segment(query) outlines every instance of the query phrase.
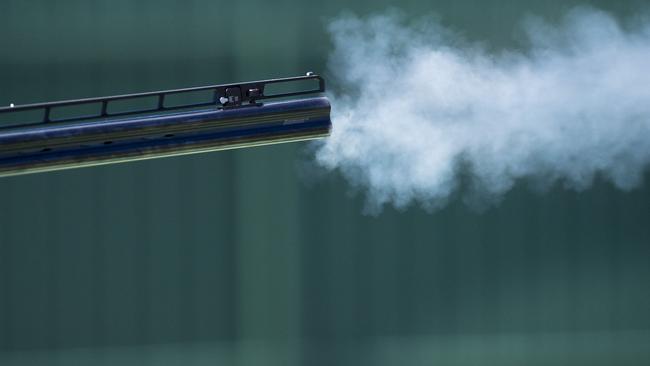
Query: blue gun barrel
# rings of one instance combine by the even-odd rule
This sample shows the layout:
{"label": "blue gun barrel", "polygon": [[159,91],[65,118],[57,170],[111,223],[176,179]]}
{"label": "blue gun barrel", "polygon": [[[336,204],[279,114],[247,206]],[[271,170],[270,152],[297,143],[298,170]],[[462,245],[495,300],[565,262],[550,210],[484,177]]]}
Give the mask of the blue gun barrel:
{"label": "blue gun barrel", "polygon": [[[327,136],[331,130],[330,105],[326,97],[314,97],[261,104],[260,100],[324,92],[324,82],[318,75],[309,74],[304,77],[277,79],[256,82],[213,86],[69,101],[37,104],[0,109],[0,113],[9,113],[28,110],[43,110],[42,120],[36,123],[0,125],[0,177],[22,174],[146,159],[321,138]],[[318,89],[269,95],[264,93],[267,84],[316,78],[319,83]],[[109,113],[110,102],[151,96],[158,98],[158,108],[114,113]],[[197,90],[215,91],[211,102],[165,106],[165,97],[173,94],[186,93]],[[98,105],[98,113],[85,116],[72,116],[55,120],[51,118],[53,110],[72,105],[90,105]]]}

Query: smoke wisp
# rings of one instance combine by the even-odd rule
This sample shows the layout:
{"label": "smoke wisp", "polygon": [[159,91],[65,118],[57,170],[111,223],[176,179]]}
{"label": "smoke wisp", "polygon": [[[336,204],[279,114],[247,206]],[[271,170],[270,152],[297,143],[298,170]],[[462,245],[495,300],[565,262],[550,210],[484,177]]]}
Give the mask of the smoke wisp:
{"label": "smoke wisp", "polygon": [[624,190],[638,185],[650,160],[650,24],[626,28],[610,15],[596,10],[573,10],[560,24],[552,25],[539,20],[527,22],[528,47],[521,51],[490,52],[478,45],[465,42],[434,22],[407,25],[401,16],[385,15],[363,19],[352,16],[341,17],[329,25],[335,47],[330,62],[330,72],[342,93],[332,96],[334,126],[331,137],[318,147],[317,162],[327,168],[340,171],[354,184],[367,189],[370,207],[377,209],[388,203],[400,208],[417,202],[428,209],[443,206],[464,181],[464,196],[498,199],[519,180],[527,179],[547,185],[559,182],[578,190],[588,188],[597,174]]}

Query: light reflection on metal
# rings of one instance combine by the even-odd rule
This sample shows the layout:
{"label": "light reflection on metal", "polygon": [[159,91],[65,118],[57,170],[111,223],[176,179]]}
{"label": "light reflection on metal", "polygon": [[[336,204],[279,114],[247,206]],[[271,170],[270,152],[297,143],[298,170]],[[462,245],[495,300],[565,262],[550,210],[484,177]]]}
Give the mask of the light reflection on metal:
{"label": "light reflection on metal", "polygon": [[[179,155],[320,138],[328,135],[331,127],[329,102],[324,96],[264,103],[260,101],[276,98],[285,98],[324,92],[324,81],[320,76],[311,74],[300,77],[182,89],[46,103],[0,108],[0,117],[17,116],[21,113],[36,111],[42,113],[36,121],[11,120],[0,125],[0,176],[6,176]],[[306,80],[318,82],[317,88],[272,94],[264,93],[268,84],[287,83]],[[180,95],[198,91],[211,92],[211,100],[172,105],[165,103],[170,95]],[[125,111],[111,112],[110,107],[114,102],[137,100],[144,98],[156,98],[156,107],[136,108]],[[55,118],[53,114],[63,107],[96,107],[97,112],[83,115],[71,115]]]}

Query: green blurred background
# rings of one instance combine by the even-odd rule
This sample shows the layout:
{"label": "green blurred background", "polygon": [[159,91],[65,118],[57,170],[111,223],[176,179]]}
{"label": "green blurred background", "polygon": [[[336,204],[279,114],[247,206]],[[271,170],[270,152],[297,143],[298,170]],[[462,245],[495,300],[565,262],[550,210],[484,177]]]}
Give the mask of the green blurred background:
{"label": "green blurred background", "polygon": [[[308,145],[299,143],[0,179],[0,365],[208,365],[648,365],[650,359],[650,173],[644,186],[624,193],[601,181],[580,194],[558,186],[541,195],[520,184],[498,206],[477,213],[457,201],[433,215],[416,208],[401,212],[389,208],[376,217],[363,215],[364,200],[338,174],[328,174],[313,165]],[[480,0],[399,1],[240,1],[164,0],[46,1],[0,0],[0,104],[32,102],[297,75],[309,70],[324,72],[331,45],[324,25],[346,9],[361,15],[385,11],[390,5],[410,16],[437,13],[444,24],[495,49],[517,46],[522,36],[517,25],[530,13],[555,20],[576,4],[591,4],[625,18],[647,10],[646,1],[490,1]]]}

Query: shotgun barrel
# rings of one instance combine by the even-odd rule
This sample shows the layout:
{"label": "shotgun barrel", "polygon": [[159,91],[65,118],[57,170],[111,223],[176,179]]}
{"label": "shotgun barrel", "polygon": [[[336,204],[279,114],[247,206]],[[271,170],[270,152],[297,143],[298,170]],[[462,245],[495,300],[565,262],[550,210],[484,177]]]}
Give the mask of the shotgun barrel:
{"label": "shotgun barrel", "polygon": [[[308,72],[306,76],[132,94],[5,107],[0,110],[0,177],[23,174],[179,155],[321,138],[329,135],[331,127],[329,100],[321,95],[325,90],[324,80],[317,75]],[[306,83],[315,83],[313,88],[272,93],[269,89],[273,83],[287,87]],[[120,109],[116,107],[139,104],[138,108]],[[172,102],[185,96],[184,103]],[[205,96],[202,100],[194,100],[198,94]],[[296,97],[311,95],[305,98]]]}

